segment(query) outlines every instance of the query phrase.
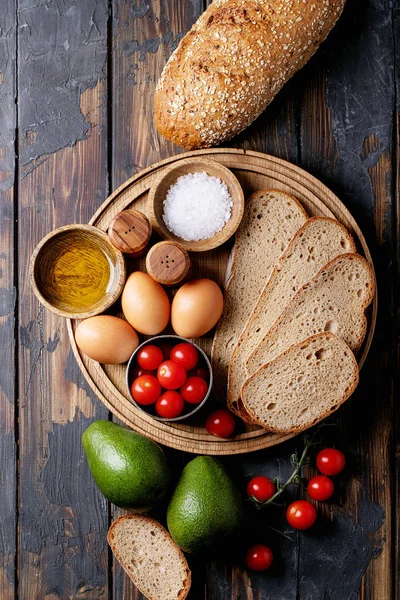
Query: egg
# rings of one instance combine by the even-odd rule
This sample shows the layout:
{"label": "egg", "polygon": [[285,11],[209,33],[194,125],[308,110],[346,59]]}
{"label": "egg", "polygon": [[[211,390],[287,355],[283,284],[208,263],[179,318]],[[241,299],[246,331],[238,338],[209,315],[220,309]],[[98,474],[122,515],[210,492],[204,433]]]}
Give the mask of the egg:
{"label": "egg", "polygon": [[223,295],[221,290],[215,282],[209,279],[199,279],[184,284],[177,292],[172,302],[171,317],[172,326],[176,334],[182,337],[191,338],[200,337],[212,329],[219,319],[222,313],[223,307]]}
{"label": "egg", "polygon": [[75,332],[75,338],[78,348],[85,354],[94,360],[106,364],[119,364],[128,361],[132,354],[139,344],[138,335],[132,326],[124,320],[115,316],[102,315],[87,318],[79,324]]}
{"label": "egg", "polygon": [[154,335],[158,334],[164,330],[168,323],[170,315],[170,301],[165,291],[160,284],[155,281],[147,274],[143,272],[138,271],[131,274],[128,278],[121,296],[122,310],[128,322],[139,332],[148,335]]}

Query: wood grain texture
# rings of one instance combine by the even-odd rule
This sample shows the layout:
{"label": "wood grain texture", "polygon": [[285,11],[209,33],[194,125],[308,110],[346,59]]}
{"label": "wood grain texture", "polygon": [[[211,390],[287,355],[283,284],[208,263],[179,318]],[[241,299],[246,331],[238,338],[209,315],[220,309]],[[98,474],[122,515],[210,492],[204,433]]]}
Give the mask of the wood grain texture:
{"label": "wood grain texture", "polygon": [[6,0],[0,7],[0,194],[0,497],[0,598],[7,600],[14,600],[16,591],[17,581],[15,565],[17,549],[16,536],[17,512],[17,445],[18,423],[17,390],[13,375],[15,368],[15,311],[16,291],[14,278],[18,267],[15,262],[14,243],[14,223],[17,198],[15,186],[15,153],[14,140],[16,124],[16,106],[14,101],[16,94],[16,26],[14,18],[16,6],[14,0]]}
{"label": "wood grain texture", "polygon": [[28,268],[30,255],[40,239],[55,227],[75,222],[87,222],[90,215],[108,192],[107,167],[107,97],[103,71],[106,67],[108,6],[105,0],[45,4],[36,0],[26,0],[19,5],[19,66],[20,166],[26,163],[19,186],[19,301],[20,468],[19,575],[18,599],[37,600],[60,598],[108,598],[108,551],[106,540],[108,525],[107,504],[95,486],[83,455],[80,436],[94,418],[107,418],[109,412],[99,405],[84,383],[69,351],[64,320],[41,308],[29,288]]}
{"label": "wood grain texture", "polygon": [[162,285],[169,286],[174,286],[183,281],[188,275],[191,265],[190,257],[186,250],[181,245],[176,242],[168,241],[162,241],[151,247],[146,257],[146,270],[153,279]]}

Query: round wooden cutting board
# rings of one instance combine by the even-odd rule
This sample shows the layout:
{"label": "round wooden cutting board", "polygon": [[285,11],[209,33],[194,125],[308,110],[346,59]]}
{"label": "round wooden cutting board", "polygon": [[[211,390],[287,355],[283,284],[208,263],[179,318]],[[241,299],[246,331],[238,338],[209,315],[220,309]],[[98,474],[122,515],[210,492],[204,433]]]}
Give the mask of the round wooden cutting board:
{"label": "round wooden cutting board", "polygon": [[[359,252],[372,264],[370,253],[365,240],[356,222],[338,198],[319,181],[301,169],[287,162],[265,154],[237,149],[218,148],[185,153],[164,160],[142,171],[124,183],[107,199],[89,222],[105,231],[114,217],[122,210],[132,207],[148,214],[147,198],[149,190],[165,167],[184,158],[199,156],[217,161],[231,169],[240,181],[247,199],[255,191],[268,188],[276,188],[290,193],[300,201],[310,216],[326,216],[336,218],[353,234]],[[245,453],[272,446],[289,439],[292,435],[269,434],[259,427],[247,426],[232,439],[224,440],[212,437],[202,426],[160,423],[136,408],[129,400],[125,382],[126,365],[102,365],[81,354],[75,343],[74,332],[79,321],[69,321],[68,328],[73,351],[87,381],[100,400],[122,421],[138,432],[162,444],[181,450],[200,454],[223,455]],[[191,254],[193,277],[209,277],[223,286],[233,239],[214,251]],[[368,333],[359,357],[360,368],[364,362],[371,344],[376,320],[377,306],[377,295],[368,313]],[[195,341],[207,352],[211,351],[212,335]],[[128,270],[145,270],[144,258],[128,263]],[[119,315],[120,307],[118,302],[112,312]]]}

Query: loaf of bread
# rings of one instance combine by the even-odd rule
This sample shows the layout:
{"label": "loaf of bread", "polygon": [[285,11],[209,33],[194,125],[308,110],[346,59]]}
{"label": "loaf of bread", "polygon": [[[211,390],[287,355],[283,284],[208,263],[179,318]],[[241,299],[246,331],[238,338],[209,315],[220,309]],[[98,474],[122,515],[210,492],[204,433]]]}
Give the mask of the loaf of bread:
{"label": "loaf of bread", "polygon": [[217,145],[231,138],[247,127],[266,108],[288,79],[310,59],[335,24],[342,11],[345,0],[214,0],[179,44],[167,63],[157,85],[154,103],[155,122],[160,133],[176,144],[188,150]]}
{"label": "loaf of bread", "polygon": [[244,329],[232,354],[229,367],[228,386],[228,406],[238,409],[241,417],[247,420],[239,401],[241,388],[246,378],[245,363],[250,354],[254,350],[301,287],[307,283],[329,262],[335,257],[347,252],[354,253],[356,249],[352,238],[343,225],[336,220],[324,217],[313,217],[306,222],[296,233],[286,249],[277,262]]}
{"label": "loaf of bread", "polygon": [[251,375],[263,365],[269,362],[292,346],[311,336],[324,331],[334,333],[344,341],[353,352],[357,352],[363,342],[367,328],[366,309],[373,299],[375,291],[375,280],[373,271],[367,261],[358,254],[345,254],[334,259],[323,268],[312,281],[301,288],[248,359],[246,363],[247,374]]}
{"label": "loaf of bread", "polygon": [[166,530],[156,521],[150,517],[138,514],[126,514],[115,521],[111,526],[108,533],[108,542],[114,554],[121,565],[141,593],[150,600],[185,600],[191,586],[191,573],[184,555]]}
{"label": "loaf of bread", "polygon": [[271,432],[282,433],[296,433],[304,430],[320,421],[336,410],[354,391],[358,383],[359,376],[357,363],[351,350],[340,338],[330,332],[322,332],[290,348],[267,364],[263,366],[246,381],[242,389],[242,398],[248,411],[255,421]]}
{"label": "loaf of bread", "polygon": [[212,350],[212,360],[214,380],[214,389],[219,400],[226,403],[228,368],[232,352],[245,325],[276,262],[294,234],[307,219],[305,211],[295,198],[278,190],[266,190],[254,193],[246,203],[243,219],[237,231],[229,280],[224,294],[224,310],[217,327]]}

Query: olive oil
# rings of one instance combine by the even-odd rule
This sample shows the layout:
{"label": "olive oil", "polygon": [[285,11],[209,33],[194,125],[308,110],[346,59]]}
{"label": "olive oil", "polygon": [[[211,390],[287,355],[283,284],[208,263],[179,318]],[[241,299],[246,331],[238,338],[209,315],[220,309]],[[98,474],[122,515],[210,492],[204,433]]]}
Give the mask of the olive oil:
{"label": "olive oil", "polygon": [[89,235],[74,234],[69,231],[68,235],[61,236],[54,242],[47,258],[48,263],[46,270],[48,280],[45,284],[47,300],[59,309],[77,312],[94,307],[102,301],[110,285],[113,266],[109,256]]}

